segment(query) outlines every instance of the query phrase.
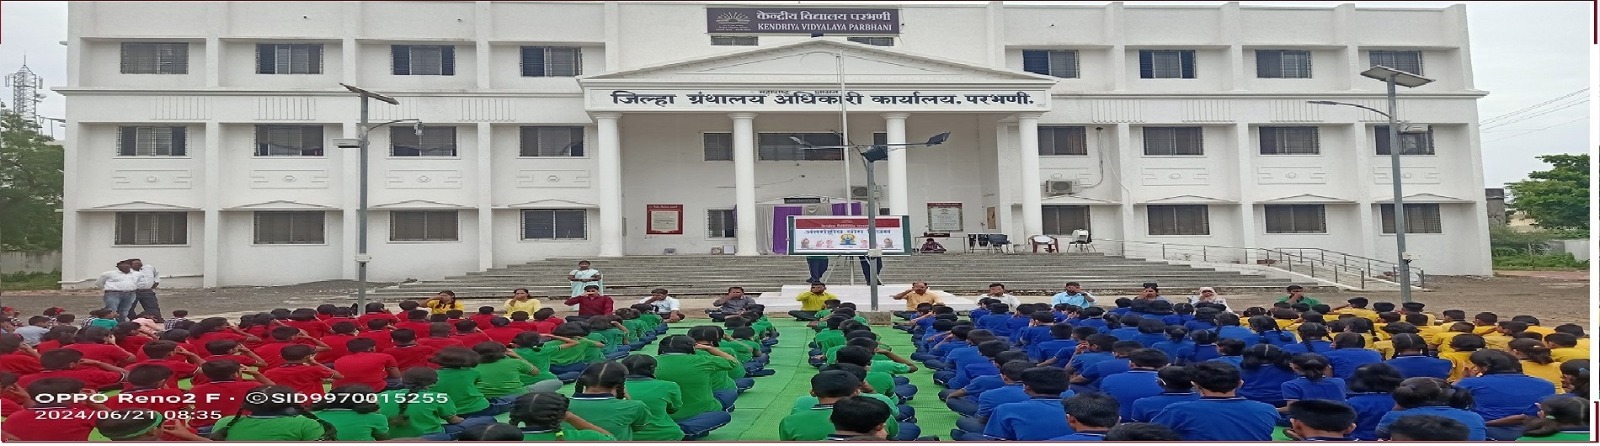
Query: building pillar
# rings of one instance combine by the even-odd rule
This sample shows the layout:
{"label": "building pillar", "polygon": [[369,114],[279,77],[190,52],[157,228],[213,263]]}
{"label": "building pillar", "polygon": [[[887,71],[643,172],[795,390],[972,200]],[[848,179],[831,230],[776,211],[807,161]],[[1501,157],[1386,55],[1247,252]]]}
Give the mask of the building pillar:
{"label": "building pillar", "polygon": [[907,157],[906,151],[903,146],[896,145],[906,143],[906,120],[909,114],[905,113],[889,113],[882,115],[886,120],[886,142],[889,146],[887,165],[888,204],[892,215],[910,215]]}
{"label": "building pillar", "polygon": [[1041,176],[1039,170],[1039,155],[1038,122],[1041,114],[1031,113],[1018,115],[1019,154],[1022,188],[1020,192],[1022,200],[1022,223],[1023,232],[1016,240],[1021,240],[1034,235],[1042,234],[1042,207]]}
{"label": "building pillar", "polygon": [[755,136],[753,124],[756,113],[732,113],[733,125],[732,137],[735,180],[736,256],[752,256],[759,255],[757,211],[756,207]]}
{"label": "building pillar", "polygon": [[599,257],[619,257],[625,254],[625,245],[624,213],[622,195],[622,174],[621,176],[619,113],[600,113],[594,115],[597,122],[598,147],[596,151],[600,217],[600,244]]}
{"label": "building pillar", "polygon": [[[64,148],[62,210],[61,270],[61,280],[68,287],[77,288],[86,286],[79,281],[92,277],[81,266],[82,257],[79,250],[79,233],[78,228],[81,215],[78,209],[80,205],[78,184],[79,174],[78,155],[84,139],[84,125],[73,120],[68,122],[63,139],[58,141]],[[76,53],[76,49],[68,51]],[[68,73],[76,73],[75,69]]]}
{"label": "building pillar", "polygon": [[1358,121],[1345,127],[1346,139],[1353,148],[1354,163],[1356,175],[1353,177],[1355,198],[1358,218],[1361,243],[1359,255],[1368,258],[1376,258],[1377,254],[1376,250],[1377,242],[1381,228],[1381,222],[1375,214],[1377,211],[1371,198],[1376,187],[1372,181],[1374,173],[1371,154],[1374,149],[1368,142],[1365,123]]}
{"label": "building pillar", "polygon": [[[1254,162],[1259,146],[1251,145],[1250,124],[1243,122],[1238,122],[1233,127],[1236,141],[1238,158],[1238,198],[1240,213],[1239,227],[1241,232],[1239,246],[1252,248],[1256,247],[1257,237],[1256,221],[1254,212],[1255,198],[1251,192],[1257,189],[1256,181],[1258,177],[1254,166]],[[1244,261],[1251,260],[1246,258],[1239,260]]]}
{"label": "building pillar", "polygon": [[492,126],[486,122],[479,122],[476,129],[477,191],[478,231],[478,270],[487,270],[494,267],[494,231],[492,189],[493,168],[492,147]]}
{"label": "building pillar", "polygon": [[[355,149],[345,149],[334,153],[339,154],[338,164],[342,166],[342,193],[343,201],[341,222],[342,226],[342,277],[347,280],[356,280],[359,274],[358,265],[355,260],[359,250],[359,236],[360,232],[359,211],[361,178],[359,174],[360,152]],[[360,130],[358,123],[350,122],[342,125],[342,133],[345,138],[359,138]]]}
{"label": "building pillar", "polygon": [[[1143,151],[1134,141],[1131,124],[1125,122],[1115,124],[1116,145],[1118,149],[1117,162],[1118,181],[1122,184],[1121,190],[1120,221],[1122,230],[1121,239],[1131,241],[1147,239],[1148,225],[1140,225],[1141,221],[1136,201],[1145,197],[1135,196],[1128,185],[1131,181],[1126,179],[1143,177],[1138,169],[1137,155]],[[1117,255],[1127,256],[1127,245],[1123,243]]]}
{"label": "building pillar", "polygon": [[202,263],[202,288],[212,288],[220,285],[219,266],[222,262],[220,233],[222,222],[220,216],[222,184],[220,178],[223,152],[219,149],[224,139],[221,124],[216,121],[210,121],[205,124],[205,145],[200,148],[203,159],[204,179]]}

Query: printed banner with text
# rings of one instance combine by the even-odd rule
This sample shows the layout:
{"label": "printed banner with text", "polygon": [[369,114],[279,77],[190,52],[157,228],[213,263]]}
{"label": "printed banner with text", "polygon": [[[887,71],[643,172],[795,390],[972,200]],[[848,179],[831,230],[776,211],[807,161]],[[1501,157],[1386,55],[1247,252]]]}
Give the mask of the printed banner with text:
{"label": "printed banner with text", "polygon": [[[791,216],[789,220],[789,255],[865,255],[868,249],[868,222],[866,216]],[[886,255],[908,254],[907,246],[911,243],[910,234],[905,230],[909,225],[907,216],[878,216],[877,221],[877,246]]]}
{"label": "printed banner with text", "polygon": [[707,8],[707,32],[713,34],[797,34],[830,33],[848,35],[898,35],[900,30],[899,11],[894,8],[861,8],[745,7],[722,8]]}

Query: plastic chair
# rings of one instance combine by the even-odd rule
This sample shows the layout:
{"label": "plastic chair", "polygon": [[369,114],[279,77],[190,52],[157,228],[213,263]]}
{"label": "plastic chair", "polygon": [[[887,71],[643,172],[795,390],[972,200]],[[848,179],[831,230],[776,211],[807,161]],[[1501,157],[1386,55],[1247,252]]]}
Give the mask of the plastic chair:
{"label": "plastic chair", "polygon": [[1089,231],[1085,229],[1077,229],[1072,232],[1073,240],[1069,244],[1070,247],[1079,252],[1091,252],[1095,251]]}
{"label": "plastic chair", "polygon": [[1005,234],[988,234],[985,241],[986,241],[990,250],[998,250],[1003,253],[1005,252],[1010,245],[1009,237]]}
{"label": "plastic chair", "polygon": [[1060,252],[1059,242],[1055,237],[1047,235],[1035,235],[1030,238],[1030,244],[1032,248],[1032,252],[1039,253],[1042,245],[1046,253],[1056,253]]}

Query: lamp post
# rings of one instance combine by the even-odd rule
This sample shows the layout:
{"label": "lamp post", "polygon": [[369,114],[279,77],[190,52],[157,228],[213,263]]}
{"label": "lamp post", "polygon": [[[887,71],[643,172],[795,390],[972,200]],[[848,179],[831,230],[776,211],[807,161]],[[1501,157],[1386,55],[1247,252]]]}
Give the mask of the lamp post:
{"label": "lamp post", "polygon": [[1394,225],[1396,240],[1398,276],[1402,303],[1411,303],[1410,255],[1406,250],[1406,214],[1403,202],[1401,162],[1400,154],[1402,150],[1399,139],[1399,123],[1396,118],[1397,98],[1397,85],[1413,88],[1422,86],[1434,81],[1414,74],[1379,65],[1375,65],[1360,74],[1365,77],[1384,81],[1386,85],[1387,112],[1356,104],[1331,101],[1307,101],[1313,104],[1350,106],[1371,111],[1387,117],[1388,123],[1388,135],[1393,193]]}
{"label": "lamp post", "polygon": [[[344,88],[361,96],[360,111],[360,123],[358,129],[358,138],[354,145],[359,149],[359,170],[358,239],[357,253],[354,259],[358,265],[358,311],[363,311],[366,304],[367,286],[367,265],[371,259],[367,252],[368,246],[368,214],[369,130],[401,122],[416,121],[415,132],[419,137],[422,133],[422,122],[416,119],[404,119],[394,120],[373,126],[369,124],[369,99],[375,99],[395,106],[399,102],[391,97],[346,84],[340,83]],[[349,142],[346,138],[335,142],[340,148],[349,148]]]}
{"label": "lamp post", "polygon": [[812,146],[803,139],[795,135],[789,138],[807,150],[832,149],[843,149],[856,150],[863,162],[865,168],[868,191],[867,196],[868,251],[866,256],[869,268],[874,272],[868,281],[869,289],[870,307],[872,311],[879,311],[879,278],[875,268],[878,262],[881,262],[882,252],[877,245],[877,201],[874,162],[887,159],[890,150],[912,147],[930,147],[944,143],[949,138],[950,132],[944,132],[930,137],[926,142],[914,143],[864,145],[817,146]]}

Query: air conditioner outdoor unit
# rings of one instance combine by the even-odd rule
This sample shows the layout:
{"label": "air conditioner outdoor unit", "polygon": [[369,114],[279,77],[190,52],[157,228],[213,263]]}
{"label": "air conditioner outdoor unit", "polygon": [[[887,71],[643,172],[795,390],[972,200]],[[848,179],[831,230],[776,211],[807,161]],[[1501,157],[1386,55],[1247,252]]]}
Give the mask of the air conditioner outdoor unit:
{"label": "air conditioner outdoor unit", "polygon": [[831,210],[827,205],[821,204],[810,204],[803,207],[804,215],[827,215],[831,214]]}
{"label": "air conditioner outdoor unit", "polygon": [[1430,125],[1424,124],[1403,124],[1400,128],[1400,133],[1405,134],[1419,134],[1428,133],[1430,130]]}
{"label": "air conditioner outdoor unit", "polygon": [[1073,181],[1047,181],[1045,184],[1046,195],[1053,196],[1071,195],[1076,193],[1076,183]]}
{"label": "air conditioner outdoor unit", "polygon": [[[868,186],[852,186],[850,190],[851,198],[853,200],[865,200],[868,198],[869,188]],[[873,192],[874,198],[882,199],[882,188],[880,185],[877,190]]]}

